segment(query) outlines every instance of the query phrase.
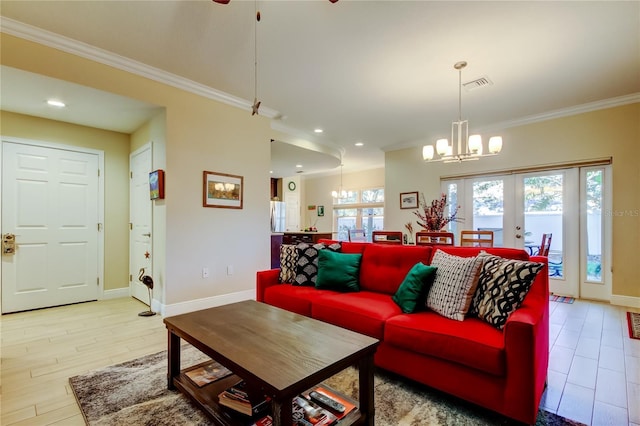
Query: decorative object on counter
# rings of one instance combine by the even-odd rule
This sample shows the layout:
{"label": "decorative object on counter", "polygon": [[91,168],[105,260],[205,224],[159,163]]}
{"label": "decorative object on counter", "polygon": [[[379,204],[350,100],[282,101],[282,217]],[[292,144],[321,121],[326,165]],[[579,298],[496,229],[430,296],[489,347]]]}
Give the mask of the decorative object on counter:
{"label": "decorative object on counter", "polygon": [[415,222],[427,231],[442,231],[451,222],[460,222],[463,220],[457,217],[457,213],[461,206],[455,206],[455,210],[449,209],[454,211],[446,217],[445,212],[447,205],[447,195],[442,192],[440,199],[434,199],[430,204],[426,204],[423,193],[420,198],[420,208],[416,211],[412,212],[420,219]]}
{"label": "decorative object on counter", "polygon": [[418,192],[417,191],[411,192],[400,193],[400,209],[413,209],[418,208]]}
{"label": "decorative object on counter", "polygon": [[150,197],[151,200],[161,199],[165,199],[164,184],[164,171],[159,169],[149,173],[149,177]]}
{"label": "decorative object on counter", "polygon": [[406,234],[407,239],[406,243],[409,244],[413,244],[413,229],[412,222],[409,222],[404,225],[408,232],[407,236]]}
{"label": "decorative object on counter", "polygon": [[235,175],[207,171],[203,171],[203,207],[231,208],[236,209],[243,209],[243,177]]}
{"label": "decorative object on counter", "polygon": [[147,287],[149,295],[149,310],[145,311],[139,313],[138,316],[142,316],[147,317],[156,315],[156,313],[152,311],[151,307],[152,301],[152,290],[154,286],[153,280],[151,276],[145,275],[145,268],[140,268],[138,280]]}

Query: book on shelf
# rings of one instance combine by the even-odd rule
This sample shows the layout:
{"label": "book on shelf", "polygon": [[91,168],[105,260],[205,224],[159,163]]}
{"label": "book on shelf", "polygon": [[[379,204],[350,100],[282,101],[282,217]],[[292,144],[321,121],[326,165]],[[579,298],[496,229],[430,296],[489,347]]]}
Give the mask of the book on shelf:
{"label": "book on shelf", "polygon": [[269,409],[271,398],[262,394],[249,390],[245,382],[242,380],[220,393],[218,397],[219,401],[219,404],[232,409],[248,416],[253,416],[261,413]]}
{"label": "book on shelf", "polygon": [[272,426],[273,424],[272,417],[269,415],[267,415],[259,419],[252,424],[252,426]]}
{"label": "book on shelf", "polygon": [[335,415],[306,398],[302,396],[298,396],[293,399],[292,412],[293,426],[327,426],[337,423],[338,419]]}
{"label": "book on shelf", "polygon": [[317,404],[326,409],[336,416],[339,420],[345,417],[352,411],[356,408],[356,404],[343,395],[333,390],[328,387],[322,386],[318,386],[314,389],[311,389],[305,393],[305,397],[307,397],[311,391],[315,391],[319,393],[323,394],[329,397],[342,404],[346,409],[341,413],[331,409],[331,407],[325,406],[322,404]]}
{"label": "book on shelf", "polygon": [[228,376],[233,373],[225,367],[215,361],[211,360],[197,365],[185,371],[185,375],[198,386],[202,387],[210,383]]}

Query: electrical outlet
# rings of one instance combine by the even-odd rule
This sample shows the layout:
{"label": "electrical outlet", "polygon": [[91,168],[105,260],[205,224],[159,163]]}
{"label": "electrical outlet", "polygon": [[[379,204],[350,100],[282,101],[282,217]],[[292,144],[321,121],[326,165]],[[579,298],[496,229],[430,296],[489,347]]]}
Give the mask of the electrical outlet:
{"label": "electrical outlet", "polygon": [[227,268],[227,275],[233,275],[234,271],[233,265],[228,265]]}
{"label": "electrical outlet", "polygon": [[202,278],[208,278],[209,276],[209,268],[204,267],[202,270]]}

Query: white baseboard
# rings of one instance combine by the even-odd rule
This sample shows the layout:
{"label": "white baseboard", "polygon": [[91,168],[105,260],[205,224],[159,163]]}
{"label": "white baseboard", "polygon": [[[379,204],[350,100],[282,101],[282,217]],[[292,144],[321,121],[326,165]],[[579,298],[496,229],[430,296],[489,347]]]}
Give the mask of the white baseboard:
{"label": "white baseboard", "polygon": [[610,301],[611,304],[616,305],[628,307],[640,308],[640,297],[636,297],[620,295],[612,295]]}
{"label": "white baseboard", "polygon": [[102,298],[101,297],[102,300],[113,299],[119,298],[130,297],[130,291],[129,287],[123,287],[125,288],[121,288],[108,290],[103,291]]}
{"label": "white baseboard", "polygon": [[160,312],[163,317],[172,316],[195,311],[247,300],[255,300],[255,289],[254,289],[244,291],[199,299],[166,305],[160,305]]}

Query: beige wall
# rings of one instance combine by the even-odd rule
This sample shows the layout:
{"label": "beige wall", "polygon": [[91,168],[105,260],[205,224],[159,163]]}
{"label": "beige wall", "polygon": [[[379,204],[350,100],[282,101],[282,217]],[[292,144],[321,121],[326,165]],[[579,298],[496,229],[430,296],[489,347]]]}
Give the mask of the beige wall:
{"label": "beige wall", "polygon": [[[332,190],[337,190],[340,185],[340,174],[327,176],[313,177],[313,175],[306,177],[303,181],[303,196],[301,206],[302,223],[307,226],[315,221],[319,232],[332,232],[333,224],[332,204],[333,200],[331,194]],[[343,173],[343,186],[345,190],[355,190],[385,186],[385,174],[383,168],[378,168],[355,173]],[[318,217],[316,212],[307,210],[307,205],[323,205],[325,208],[325,217]]]}
{"label": "beige wall", "polygon": [[[613,157],[613,210],[620,212],[640,212],[640,104],[636,103],[502,130],[504,145],[503,152],[498,156],[462,164],[424,163],[421,158],[421,147],[388,152],[385,156],[385,190],[386,194],[385,227],[392,229],[404,229],[403,224],[412,219],[410,211],[400,210],[396,193],[410,191],[421,191],[427,199],[434,198],[440,193],[440,177],[477,172],[487,173],[508,169],[609,157]],[[640,295],[637,274],[637,254],[640,250],[640,218],[636,214],[613,217],[613,274],[612,293],[622,301],[627,297],[636,299],[628,302],[638,304]]]}
{"label": "beige wall", "polygon": [[[231,107],[160,83],[12,36],[1,34],[2,64],[145,101],[165,108],[165,146],[166,196],[162,208],[165,214],[166,250],[164,258],[156,254],[156,263],[165,265],[154,278],[163,286],[164,304],[177,306],[181,302],[212,298],[236,292],[252,293],[255,286],[255,271],[269,268],[270,259],[269,202],[269,177],[270,139],[276,135],[270,130],[268,119],[261,116],[251,116],[250,112]],[[243,210],[202,208],[202,172],[205,170],[244,176],[244,206]],[[210,278],[203,279],[201,274],[203,266],[210,269]],[[155,138],[150,129],[149,136]]]}
{"label": "beige wall", "polygon": [[0,111],[0,133],[4,136],[10,136],[34,141],[49,142],[88,148],[103,151],[105,168],[104,173],[105,197],[104,238],[105,244],[104,259],[105,263],[104,278],[104,290],[111,290],[128,286],[128,263],[129,181],[128,177],[129,163],[129,135],[121,133],[108,131],[4,111]]}

